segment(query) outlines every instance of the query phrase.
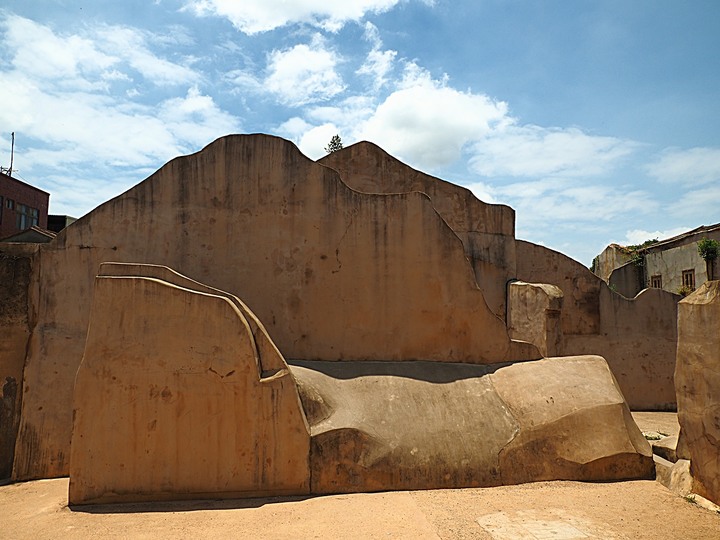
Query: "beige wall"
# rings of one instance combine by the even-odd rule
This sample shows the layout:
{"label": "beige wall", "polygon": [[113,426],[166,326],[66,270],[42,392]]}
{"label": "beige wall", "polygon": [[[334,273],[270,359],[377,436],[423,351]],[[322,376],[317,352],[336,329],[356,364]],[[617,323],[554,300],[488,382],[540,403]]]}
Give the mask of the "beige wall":
{"label": "beige wall", "polygon": [[[310,436],[293,377],[279,354],[266,359],[239,301],[217,290],[216,294],[185,288],[195,284],[165,269],[136,267],[129,269],[105,268],[104,273],[141,273],[151,277],[104,275],[96,278],[87,342],[75,382],[69,496],[69,504],[150,500],[239,497],[309,493],[310,484],[308,456]],[[263,360],[277,367],[270,376],[264,376]]]}
{"label": "beige wall", "polygon": [[[556,285],[563,291],[563,304],[560,322],[562,337],[558,355],[599,354],[607,360],[631,408],[635,410],[660,410],[673,409],[676,402],[673,381],[677,336],[676,325],[678,296],[656,289],[645,290],[632,300],[611,291],[604,282],[579,263],[561,254],[527,242],[517,241],[518,277],[526,281]],[[535,339],[532,332],[522,333],[517,331],[512,335],[519,339]],[[542,314],[537,319],[542,324]]]}
{"label": "beige wall", "polygon": [[491,310],[501,318],[505,319],[505,283],[511,278],[515,262],[515,245],[514,238],[515,216],[514,210],[506,205],[488,204],[477,199],[470,190],[418,171],[401,162],[371,142],[360,142],[328,155],[317,161],[338,171],[346,184],[355,190],[367,193],[406,193],[415,191],[427,194],[436,210],[463,242],[466,254],[471,261],[477,282]]}
{"label": "beige wall", "polygon": [[678,419],[681,429],[678,445],[678,457],[691,460],[691,472],[694,482],[694,491],[720,505],[720,281],[705,282],[695,293],[680,301],[678,308],[678,334],[677,365],[675,373],[675,384],[678,402]]}
{"label": "beige wall", "polygon": [[539,357],[536,347],[510,341],[504,323],[488,309],[460,241],[423,193],[380,195],[358,193],[345,185],[335,171],[306,159],[291,143],[271,136],[225,136],[198,153],[173,160],[141,184],[101,206],[60,233],[54,242],[41,246],[35,266],[35,279],[43,285],[30,298],[37,311],[37,323],[32,333],[25,369],[26,390],[15,459],[14,478],[21,479],[67,475],[73,377],[83,353],[94,278],[103,261],[137,262],[167,265],[190,277],[244,298],[286,358],[337,360],[401,360],[416,359],[486,363]]}

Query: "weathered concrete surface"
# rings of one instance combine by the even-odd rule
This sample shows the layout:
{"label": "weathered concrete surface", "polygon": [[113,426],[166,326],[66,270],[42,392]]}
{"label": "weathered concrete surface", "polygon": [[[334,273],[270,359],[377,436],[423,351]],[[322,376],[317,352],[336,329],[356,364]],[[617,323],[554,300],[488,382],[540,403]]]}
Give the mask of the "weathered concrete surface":
{"label": "weathered concrete surface", "polygon": [[192,290],[193,282],[162,267],[103,265],[103,274],[96,279],[91,317],[84,357],[77,373],[74,395],[74,420],[70,467],[69,503],[74,504],[105,502],[301,494],[309,492],[309,433],[293,377],[275,349],[265,352],[252,333],[264,335],[266,345],[271,342],[261,327],[248,322],[237,300],[219,291]]}
{"label": "weathered concrete surface", "polygon": [[427,195],[417,193],[393,195],[361,194],[347,187],[335,171],[305,158],[291,142],[267,135],[222,137],[198,153],[173,160],[143,182],[67,227],[54,241],[40,247],[34,279],[42,285],[30,298],[37,311],[25,368],[24,402],[13,473],[15,479],[41,478],[68,474],[67,453],[70,445],[72,381],[83,351],[88,324],[92,285],[99,266],[104,261],[138,262],[170,266],[183,274],[243,298],[263,323],[286,358],[337,360],[425,360],[486,363],[540,357],[536,347],[511,341],[503,322],[488,309],[461,242],[436,211]]}
{"label": "weathered concrete surface", "polygon": [[472,263],[476,279],[490,308],[509,323],[514,315],[505,312],[506,284],[512,279],[560,287],[563,294],[563,307],[558,321],[552,321],[553,333],[559,328],[562,338],[554,334],[549,341],[557,341],[557,349],[548,348],[547,319],[543,314],[528,317],[527,305],[515,318],[515,323],[524,318],[541,322],[537,328],[531,328],[532,324],[513,330],[513,337],[530,341],[551,355],[600,354],[606,358],[633,409],[674,410],[676,404],[672,378],[675,360],[676,338],[676,302],[680,298],[670,294],[651,300],[646,296],[636,303],[621,300],[607,288],[606,284],[581,264],[557,252],[528,242],[514,241],[514,212],[508,206],[483,204],[468,190],[412,169],[371,143],[361,142],[325,156],[318,162],[338,170],[345,182],[356,190],[371,193],[404,193],[419,191],[427,194],[438,212],[463,242],[466,255]]}
{"label": "weathered concrete surface", "polygon": [[562,341],[563,335],[560,320],[563,302],[563,293],[561,289],[553,285],[528,283],[520,281],[515,281],[508,286],[508,329],[511,337],[522,336],[523,339],[536,345],[544,357],[557,356],[562,349]]}
{"label": "weathered concrete surface", "polygon": [[[598,354],[606,359],[632,410],[674,410],[676,406],[675,390],[673,382],[677,337],[677,302],[681,297],[658,289],[647,289],[633,299],[628,299],[612,292],[603,281],[577,262],[557,252],[527,242],[517,241],[518,278],[524,281],[557,285],[563,292],[563,304],[560,322],[562,333],[561,345],[557,350],[558,355]],[[520,340],[524,334],[516,331],[513,335]],[[523,339],[533,338],[531,333]]]}
{"label": "weathered concrete surface", "polygon": [[341,364],[322,362],[292,362],[291,368],[299,384],[301,397],[311,428],[312,493],[325,493],[451,487],[490,486],[551,479],[611,480],[655,477],[651,449],[634,422],[605,361],[600,357],[554,358],[502,366],[479,366],[422,362]]}
{"label": "weathered concrete surface", "polygon": [[413,169],[392,156],[373,143],[363,141],[327,155],[317,162],[338,171],[346,184],[355,190],[367,193],[398,193],[421,192],[428,195],[437,211],[462,241],[468,258],[472,264],[476,279],[490,308],[500,317],[505,318],[505,283],[512,277],[515,264],[515,214],[513,209],[505,205],[488,204],[477,199],[470,190]]}
{"label": "weathered concrete surface", "polygon": [[31,285],[31,259],[37,247],[18,244],[0,244],[0,480],[11,477],[15,443],[20,417],[22,390],[23,370],[30,330],[30,320],[28,296]]}
{"label": "weathered concrete surface", "polygon": [[681,428],[678,446],[678,457],[690,460],[695,492],[720,505],[720,281],[710,281],[679,302],[677,364],[675,374],[678,404],[678,418]]}

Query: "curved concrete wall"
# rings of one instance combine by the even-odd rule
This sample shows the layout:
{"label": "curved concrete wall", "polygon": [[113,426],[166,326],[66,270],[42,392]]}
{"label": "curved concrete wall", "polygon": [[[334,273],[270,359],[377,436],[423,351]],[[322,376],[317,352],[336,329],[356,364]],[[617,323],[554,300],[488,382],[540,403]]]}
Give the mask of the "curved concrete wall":
{"label": "curved concrete wall", "polygon": [[[214,294],[185,287],[194,283],[163,268],[116,268],[105,268],[105,273],[131,274],[139,269],[140,276],[104,275],[96,278],[90,324],[83,358],[75,382],[69,496],[70,504],[126,501],[253,496],[309,493],[309,432],[294,380],[281,356],[266,358],[237,299],[218,291]],[[277,367],[270,376],[264,376],[263,360]]]}
{"label": "curved concrete wall", "polygon": [[463,242],[466,254],[472,264],[476,279],[490,308],[501,318],[505,318],[505,284],[512,275],[515,264],[515,211],[506,205],[484,203],[476,198],[470,190],[413,169],[387,153],[375,144],[368,142],[360,142],[324,156],[318,162],[338,171],[345,183],[355,190],[367,193],[398,193],[421,192],[429,196],[436,210]]}
{"label": "curved concrete wall", "polygon": [[183,274],[243,298],[263,323],[286,358],[331,360],[396,360],[419,359],[484,363],[539,357],[536,347],[509,340],[504,323],[490,311],[478,286],[460,240],[440,217],[426,195],[417,192],[394,195],[363,194],[346,187],[337,172],[305,158],[292,143],[275,137],[257,135],[222,137],[197,154],[174,159],[143,182],[69,226],[52,242],[41,247],[35,262],[35,280],[42,285],[32,292],[31,303],[38,311],[25,366],[25,395],[13,475],[17,479],[49,477],[67,474],[67,454],[70,444],[72,380],[82,356],[88,324],[93,282],[101,262],[137,262],[171,266]]}

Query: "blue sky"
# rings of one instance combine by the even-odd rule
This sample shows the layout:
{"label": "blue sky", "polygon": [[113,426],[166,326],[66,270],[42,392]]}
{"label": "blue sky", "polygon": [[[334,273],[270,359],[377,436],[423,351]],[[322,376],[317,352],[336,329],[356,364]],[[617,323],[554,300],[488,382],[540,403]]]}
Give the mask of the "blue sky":
{"label": "blue sky", "polygon": [[368,139],[414,167],[470,188],[481,200],[510,204],[517,212],[517,237],[555,248],[586,264],[610,242],[635,243],[720,221],[720,5],[719,1],[511,0],[246,0],[66,1],[4,0],[0,20],[0,165],[9,166],[10,132],[16,132],[15,175],[51,193],[51,212],[79,216],[142,180],[173,157],[195,151],[227,133],[271,133],[293,140],[307,156],[317,160],[334,133],[340,134],[345,145]]}

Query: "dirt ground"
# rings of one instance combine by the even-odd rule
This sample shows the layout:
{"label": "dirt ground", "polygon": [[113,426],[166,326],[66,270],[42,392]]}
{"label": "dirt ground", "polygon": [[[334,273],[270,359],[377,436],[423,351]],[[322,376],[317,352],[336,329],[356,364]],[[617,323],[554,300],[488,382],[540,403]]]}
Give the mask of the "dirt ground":
{"label": "dirt ground", "polygon": [[375,493],[288,499],[256,499],[250,500],[128,504],[69,509],[66,504],[68,482],[66,478],[22,483],[0,487],[0,537],[7,539],[48,539],[135,538],[142,539],[189,538],[308,539],[318,538],[357,539],[494,539],[498,540],[595,538],[635,540],[720,539],[720,515],[701,508],[672,493],[655,481],[642,481],[596,484],[572,482],[546,482],[494,488]]}
{"label": "dirt ground", "polygon": [[[30,539],[153,538],[337,539],[487,539],[502,540],[635,539],[664,540],[701,539],[720,540],[720,515],[702,508],[671,492],[655,481],[639,481],[608,483],[546,482],[493,488],[370,493],[299,498],[274,498],[222,501],[146,503],[67,508],[68,478],[0,485],[0,539]],[[636,420],[642,431],[661,431],[674,434],[674,415],[642,414]]]}

